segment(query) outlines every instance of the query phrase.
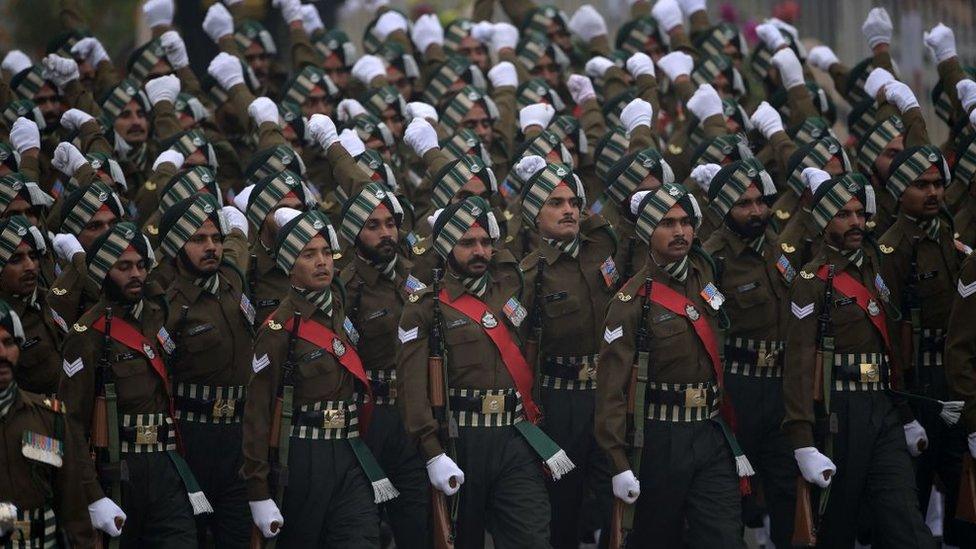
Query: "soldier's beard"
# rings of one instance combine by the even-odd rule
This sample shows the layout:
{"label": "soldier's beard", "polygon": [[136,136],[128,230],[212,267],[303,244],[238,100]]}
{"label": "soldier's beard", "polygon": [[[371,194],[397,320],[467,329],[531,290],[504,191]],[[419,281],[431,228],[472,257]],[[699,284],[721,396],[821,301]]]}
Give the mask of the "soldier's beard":
{"label": "soldier's beard", "polygon": [[[452,253],[448,258],[448,265],[454,272],[463,277],[478,277],[483,275],[487,270],[487,266],[490,260],[486,258],[479,256],[472,257],[468,262],[462,265],[461,263],[456,260]],[[486,269],[477,272],[470,268],[474,265],[484,265]]]}
{"label": "soldier's beard", "polygon": [[[140,292],[137,297],[131,297],[127,294],[113,281],[109,278],[106,278],[104,285],[106,295],[110,301],[118,303],[130,305],[136,303],[143,298],[143,292]],[[145,286],[143,283],[143,291]]]}
{"label": "soldier's beard", "polygon": [[759,217],[751,217],[747,219],[746,223],[741,224],[737,222],[729,215],[726,219],[727,226],[734,232],[746,238],[754,238],[759,236],[765,232],[767,221]]}
{"label": "soldier's beard", "polygon": [[370,247],[357,240],[357,248],[359,252],[366,260],[372,264],[386,264],[393,260],[396,256],[397,250],[396,243],[391,239],[384,239],[375,247]]}
{"label": "soldier's beard", "polygon": [[201,269],[195,266],[186,254],[184,249],[181,249],[179,253],[179,260],[183,268],[190,274],[198,278],[207,277],[211,275],[219,269],[219,261],[220,258],[215,255],[211,256],[218,261],[213,268]]}

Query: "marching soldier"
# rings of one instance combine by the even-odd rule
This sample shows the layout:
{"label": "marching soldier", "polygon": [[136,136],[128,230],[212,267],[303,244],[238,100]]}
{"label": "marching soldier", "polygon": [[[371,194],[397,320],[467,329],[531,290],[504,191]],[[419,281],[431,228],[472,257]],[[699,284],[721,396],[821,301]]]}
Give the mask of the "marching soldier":
{"label": "marching soldier", "polygon": [[944,359],[948,386],[952,394],[964,401],[960,422],[966,434],[967,448],[972,457],[976,460],[976,384],[974,380],[976,373],[976,325],[973,319],[976,308],[976,266],[976,255],[970,255],[961,265],[956,285],[956,290],[949,318]]}

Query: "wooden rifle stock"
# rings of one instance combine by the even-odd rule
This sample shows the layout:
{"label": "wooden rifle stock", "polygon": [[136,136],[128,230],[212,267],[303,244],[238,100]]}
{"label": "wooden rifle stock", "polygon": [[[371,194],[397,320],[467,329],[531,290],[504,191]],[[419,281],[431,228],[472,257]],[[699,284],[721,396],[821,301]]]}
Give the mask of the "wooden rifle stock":
{"label": "wooden rifle stock", "polygon": [[824,391],[823,382],[823,355],[822,351],[818,349],[815,354],[814,371],[814,375],[813,379],[814,387],[813,398],[815,402],[823,402]]}
{"label": "wooden rifle stock", "polygon": [[812,506],[810,486],[801,475],[797,477],[796,502],[793,535],[792,534],[791,544],[796,547],[812,547],[816,546],[816,538]]}
{"label": "wooden rifle stock", "polygon": [[92,416],[91,435],[92,445],[97,448],[108,448],[107,404],[104,394],[96,396]]}
{"label": "wooden rifle stock", "polygon": [[976,523],[976,463],[969,452],[965,450],[962,460],[962,470],[955,517],[959,520],[965,521],[971,523]]}
{"label": "wooden rifle stock", "polygon": [[283,405],[283,400],[280,396],[275,399],[274,407],[271,419],[271,424],[268,443],[269,448],[276,449],[279,447],[280,438],[281,420]]}
{"label": "wooden rifle stock", "polygon": [[622,549],[624,540],[623,525],[623,516],[625,512],[626,503],[620,499],[614,498],[610,527],[608,549]]}
{"label": "wooden rifle stock", "polygon": [[249,542],[249,549],[262,549],[265,539],[259,528],[255,525],[252,525],[251,535]]}
{"label": "wooden rifle stock", "polygon": [[443,357],[439,356],[430,356],[428,359],[428,393],[430,401],[432,407],[442,409],[445,405],[445,399],[443,379],[444,373]]}
{"label": "wooden rifle stock", "polygon": [[446,497],[444,493],[432,487],[430,488],[431,503],[431,516],[433,523],[432,533],[433,537],[433,545],[434,549],[453,549],[454,545],[451,532],[451,521],[448,511]]}

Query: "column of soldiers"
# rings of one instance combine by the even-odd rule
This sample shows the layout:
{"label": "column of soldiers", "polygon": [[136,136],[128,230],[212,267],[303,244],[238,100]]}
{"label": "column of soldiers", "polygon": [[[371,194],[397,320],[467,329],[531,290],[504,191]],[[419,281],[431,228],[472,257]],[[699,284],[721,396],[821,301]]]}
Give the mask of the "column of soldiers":
{"label": "column of soldiers", "polygon": [[766,19],[751,47],[735,24],[711,21],[706,0],[631,0],[629,17],[613,37],[598,9],[585,4],[570,17],[549,5],[499,0],[508,22],[495,21],[495,0],[476,0],[470,19],[409,18],[383,0],[365,2],[373,17],[359,42],[340,29],[325,29],[315,6],[291,0],[269,2],[287,29],[286,48],[236,0],[215,2],[199,16],[214,51],[204,75],[193,72],[171,0],[146,0],[140,8],[153,36],[120,63],[90,31],[77,1],[61,0],[58,32],[39,61],[16,49],[0,62],[0,418],[7,474],[0,482],[0,540],[5,546],[300,547],[483,547],[489,533],[496,547],[745,547],[743,529],[764,524],[774,546],[852,547],[857,539],[884,547],[936,547],[924,517],[934,488],[945,501],[940,534],[946,546],[976,547],[976,277],[976,76],[958,57],[953,30],[940,23],[923,34],[940,76],[931,97],[950,137],[932,144],[915,91],[899,79],[890,51],[895,29],[884,8],[871,9],[861,29],[872,55],[849,68],[826,46],[807,47],[792,22]]}

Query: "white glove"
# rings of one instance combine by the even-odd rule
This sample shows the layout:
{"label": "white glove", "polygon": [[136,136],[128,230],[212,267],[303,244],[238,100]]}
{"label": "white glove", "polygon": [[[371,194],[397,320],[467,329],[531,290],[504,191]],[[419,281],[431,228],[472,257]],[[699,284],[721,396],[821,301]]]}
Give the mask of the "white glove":
{"label": "white glove", "polygon": [[20,50],[11,50],[3,59],[0,63],[0,67],[12,75],[15,75],[32,66],[34,64],[31,60],[25,53]]}
{"label": "white glove", "polygon": [[328,150],[328,148],[339,140],[336,127],[332,119],[325,115],[321,114],[314,114],[307,124],[307,130],[309,134],[324,150]]}
{"label": "white glove", "polygon": [[771,23],[767,22],[756,26],[756,31],[757,35],[766,47],[771,51],[775,51],[787,44],[786,42],[777,26]]}
{"label": "white glove", "polygon": [[750,118],[752,123],[760,132],[768,141],[775,133],[784,131],[783,123],[779,113],[764,100],[756,109]]}
{"label": "white glove", "polygon": [[544,169],[547,165],[546,160],[539,156],[535,155],[526,155],[515,165],[514,169],[519,178],[527,182],[538,172]]}
{"label": "white glove", "polygon": [[84,253],[84,249],[74,234],[67,233],[63,233],[55,235],[52,241],[54,251],[60,261],[66,263],[71,261],[75,254],[80,253]]}
{"label": "white glove", "polygon": [[827,172],[818,168],[808,167],[801,172],[801,176],[805,184],[810,190],[812,194],[816,193],[818,187],[824,182],[831,178],[830,174]]}
{"label": "white glove", "polygon": [[324,24],[319,13],[317,8],[313,5],[309,4],[305,4],[300,7],[301,11],[303,26],[305,31],[310,34],[315,31],[320,29],[324,29]]}
{"label": "white glove", "polygon": [[38,126],[34,121],[23,117],[18,117],[12,125],[9,136],[10,143],[19,155],[27,151],[33,149],[39,149],[40,145],[40,138]]}
{"label": "white glove", "polygon": [[614,496],[628,504],[633,504],[638,498],[640,494],[640,484],[631,470],[627,470],[612,477],[612,488]]}
{"label": "white glove", "polygon": [[248,234],[249,226],[245,215],[234,206],[227,205],[221,208],[220,212],[221,212],[228,225],[229,229],[238,229],[246,237]]}
{"label": "white glove", "polygon": [[369,13],[374,13],[382,7],[389,5],[389,0],[362,0],[361,7]]}
{"label": "white glove", "polygon": [[956,48],[955,39],[953,31],[942,23],[940,23],[928,31],[923,34],[924,42],[929,48],[938,63],[957,55]]}
{"label": "white glove", "polygon": [[428,461],[426,465],[429,479],[434,488],[439,490],[448,496],[454,495],[463,483],[465,479],[463,471],[446,454],[442,453]]}
{"label": "white glove", "polygon": [[60,142],[56,148],[52,160],[52,166],[62,173],[69,176],[73,176],[78,169],[88,162],[81,153],[73,144],[66,142]]}
{"label": "white glove", "polygon": [[181,88],[181,83],[178,77],[171,75],[166,75],[148,81],[145,85],[146,93],[152,105],[155,105],[161,101],[168,101],[174,104]]}
{"label": "white glove", "polygon": [[899,81],[894,81],[885,85],[885,96],[888,101],[896,106],[900,112],[904,113],[913,108],[919,108],[919,103],[914,93],[908,85]]}
{"label": "white glove", "polygon": [[154,171],[159,168],[162,164],[167,163],[173,164],[178,169],[182,167],[185,161],[184,155],[178,151],[169,149],[160,153],[155,160],[152,167]]}
{"label": "white glove", "polygon": [[798,31],[795,26],[789,24],[775,17],[774,17],[767,20],[766,23],[769,23],[781,30],[786,32],[791,35],[793,42],[799,45],[799,36]]}
{"label": "white glove", "polygon": [[974,127],[976,127],[976,109],[974,109],[974,110],[970,112],[969,117],[970,125]]}
{"label": "white glove", "polygon": [[427,14],[420,17],[415,21],[411,31],[411,37],[419,52],[424,53],[432,44],[443,45],[444,37],[444,31],[436,14]]}
{"label": "white glove", "polygon": [[143,6],[143,11],[147,25],[151,28],[159,26],[167,26],[171,25],[174,14],[174,4],[173,0],[148,0]]}
{"label": "white glove", "polygon": [[515,49],[519,39],[519,34],[518,29],[509,23],[494,23],[491,35],[491,50],[496,53],[501,50],[506,48]]}
{"label": "white glove", "polygon": [[913,421],[903,426],[907,446],[910,453],[913,457],[917,457],[926,449],[928,442],[926,431],[917,420]]}
{"label": "white glove", "polygon": [[94,120],[93,116],[79,109],[73,108],[64,112],[61,117],[60,122],[62,127],[70,131],[75,131],[79,130],[81,126],[91,120]]}
{"label": "white glove", "polygon": [[957,94],[964,109],[968,112],[976,102],[976,82],[968,78],[957,81]]}
{"label": "white glove", "polygon": [[238,57],[225,52],[221,52],[210,62],[207,71],[218,83],[225,90],[230,90],[233,86],[244,83],[243,68]]}
{"label": "white glove", "polygon": [[276,104],[270,99],[266,97],[258,97],[252,101],[248,107],[248,113],[257,125],[267,122],[271,122],[280,125],[280,114]]}
{"label": "white glove", "polygon": [[353,77],[368,86],[374,78],[386,75],[385,65],[382,59],[374,55],[363,55],[353,66],[351,70]]}
{"label": "white glove", "polygon": [[245,0],[223,0],[223,4],[227,6],[228,8],[242,3]]}
{"label": "white glove", "polygon": [[964,406],[964,401],[946,401],[941,402],[942,408],[940,411],[940,417],[943,421],[945,423],[950,426],[955,425],[959,420],[961,416],[961,412]]}
{"label": "white glove", "polygon": [[882,89],[889,83],[895,81],[894,75],[882,68],[874,68],[865,81],[864,88],[867,95],[873,99],[876,99],[878,92]]}
{"label": "white glove", "polygon": [[593,56],[585,65],[585,74],[592,78],[602,78],[608,69],[616,65],[609,59],[602,56]]}
{"label": "white glove", "polygon": [[408,22],[403,15],[396,11],[390,10],[381,15],[377,20],[372,30],[373,34],[382,42],[392,33],[398,31],[402,31],[406,32],[408,29]]}
{"label": "white glove", "polygon": [[670,32],[673,28],[682,24],[683,20],[681,8],[676,0],[658,0],[652,8],[651,14],[660,26],[666,32]]}
{"label": "white glove", "polygon": [[822,71],[828,71],[831,66],[839,62],[839,60],[835,53],[827,46],[820,45],[812,48],[809,52],[807,60],[810,65]]}
{"label": "white glove", "polygon": [[673,82],[682,76],[689,76],[694,67],[694,59],[689,55],[680,51],[674,51],[658,59],[657,66],[667,75],[668,79]]}
{"label": "white glove", "polygon": [[487,75],[494,88],[498,88],[507,86],[518,87],[518,76],[514,65],[508,61],[501,61],[494,66],[488,71]]}
{"label": "white glove", "polygon": [[575,103],[579,105],[591,99],[596,99],[595,91],[592,82],[588,77],[576,74],[571,74],[567,81],[567,87]]}
{"label": "white glove", "polygon": [[268,499],[257,501],[248,501],[251,512],[253,522],[259,529],[265,538],[275,537],[280,531],[284,523],[284,520],[279,509],[272,499]]}
{"label": "white glove", "polygon": [[98,39],[93,37],[87,37],[80,40],[72,46],[71,53],[89,63],[93,67],[97,67],[103,61],[111,61],[104,47]]}
{"label": "white glove", "polygon": [[288,23],[302,20],[301,5],[300,0],[273,0],[272,3],[273,7],[278,8],[281,12],[283,19]]}
{"label": "white glove", "polygon": [[425,118],[414,118],[407,127],[404,133],[404,141],[418,156],[422,157],[426,152],[439,146],[436,132],[433,126]]}
{"label": "white glove", "polygon": [[709,164],[700,164],[693,169],[690,176],[698,185],[701,189],[707,193],[711,182],[715,175],[721,170],[721,165],[711,163]]}
{"label": "white glove", "polygon": [[600,13],[591,4],[584,4],[577,9],[568,23],[569,30],[581,38],[584,42],[588,42],[599,36],[607,36],[608,32],[606,22]]}
{"label": "white glove", "polygon": [[862,32],[867,41],[870,49],[880,44],[890,44],[893,32],[893,25],[889,14],[883,7],[877,7],[870,10],[862,26]]}
{"label": "white glove", "polygon": [[687,102],[687,107],[701,122],[712,115],[723,115],[723,107],[721,98],[715,90],[710,84],[702,84]]}
{"label": "white glove", "polygon": [[50,80],[61,90],[70,82],[79,78],[79,69],[77,63],[74,59],[62,57],[56,54],[50,54],[41,61],[44,68],[43,74],[44,78]]}
{"label": "white glove", "polygon": [[967,438],[968,447],[971,454],[976,459],[976,433],[970,433]]}
{"label": "white glove", "polygon": [[470,31],[471,37],[483,45],[490,45],[495,26],[489,21],[481,21],[476,23],[472,26]]}
{"label": "white glove", "polygon": [[161,35],[160,40],[162,48],[169,63],[173,69],[180,69],[189,66],[189,59],[185,44],[178,32],[174,31],[167,31]]}
{"label": "white glove", "polygon": [[805,447],[794,450],[794,456],[796,460],[803,478],[808,482],[813,483],[822,488],[826,488],[831,483],[834,473],[836,473],[836,465],[826,456],[821,453],[814,447]]}
{"label": "white glove", "polygon": [[234,26],[232,16],[227,8],[222,4],[218,3],[214,3],[208,10],[202,24],[203,31],[215,42],[225,36],[232,35]]}
{"label": "white glove", "polygon": [[785,48],[776,52],[771,59],[772,64],[778,69],[785,89],[790,89],[794,87],[804,85],[804,79],[802,67],[798,58],[793,50],[789,48]]}
{"label": "white glove", "polygon": [[412,102],[407,103],[406,116],[408,122],[413,120],[415,118],[425,119],[434,123],[438,123],[439,119],[438,113],[434,107],[426,103],[420,102]]}
{"label": "white glove", "polygon": [[626,67],[629,73],[635,78],[648,74],[652,76],[656,75],[653,61],[648,55],[642,52],[637,52],[630,56],[626,62]]}
{"label": "white glove", "polygon": [[548,126],[555,114],[555,110],[551,105],[543,103],[536,103],[522,108],[519,112],[519,120],[520,128],[524,133],[528,127],[535,125],[540,126],[543,130]]}
{"label": "white glove", "polygon": [[241,212],[246,212],[248,207],[249,197],[255,187],[254,183],[245,187],[233,197],[233,203]]}
{"label": "white glove", "polygon": [[115,502],[109,498],[104,497],[89,505],[88,509],[91,523],[94,528],[102,531],[113,537],[118,537],[122,533],[121,528],[116,525],[116,518],[121,518],[122,522],[126,520],[127,516]]}
{"label": "white glove", "polygon": [[621,123],[623,124],[629,136],[634,129],[642,125],[650,127],[652,125],[653,113],[653,106],[648,102],[639,98],[635,98],[626,105],[622,110],[620,116]]}
{"label": "white glove", "polygon": [[678,0],[682,11],[685,16],[690,17],[693,13],[706,10],[706,0]]}
{"label": "white glove", "polygon": [[359,116],[367,113],[367,112],[360,102],[354,99],[344,99],[337,105],[337,117],[340,122],[348,122]]}
{"label": "white glove", "polygon": [[339,142],[350,156],[354,158],[365,152],[366,147],[356,131],[348,127],[339,134]]}

